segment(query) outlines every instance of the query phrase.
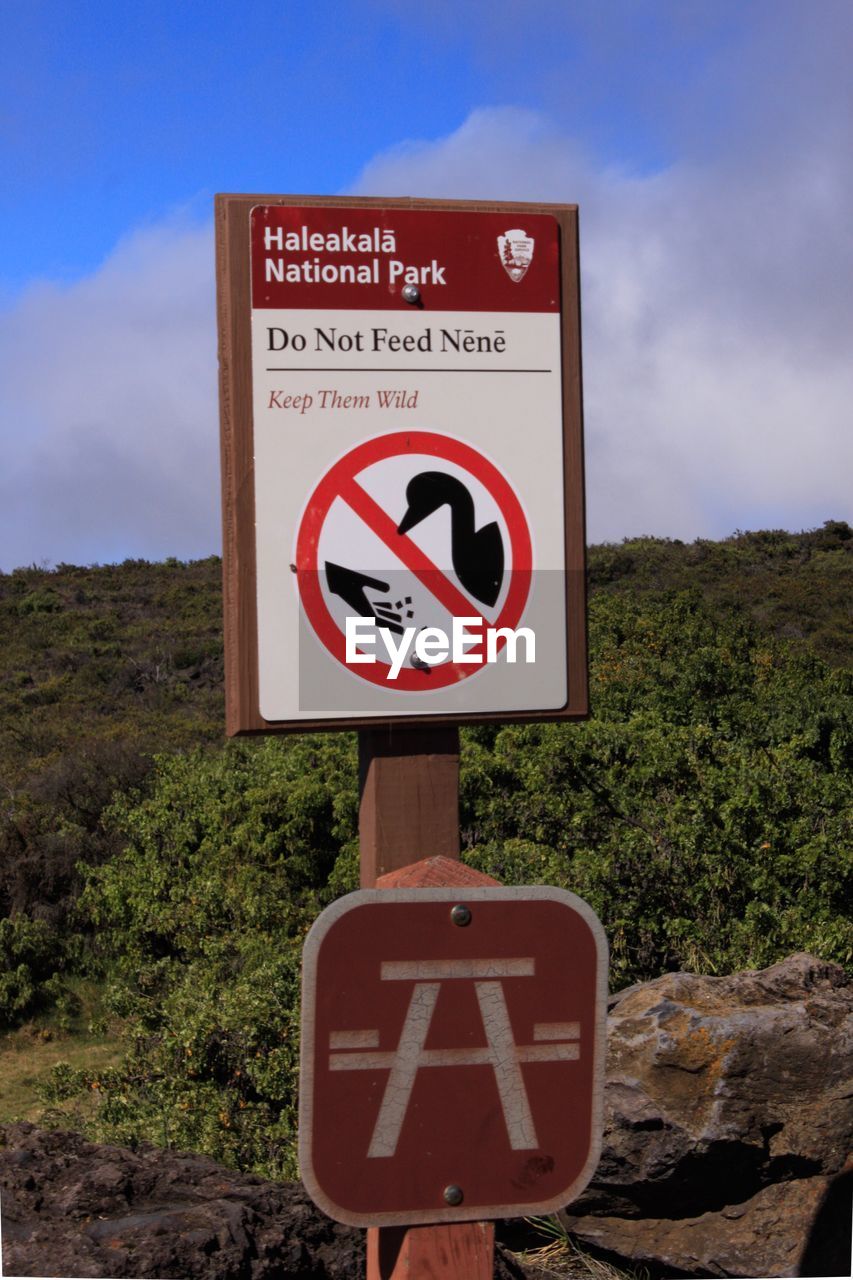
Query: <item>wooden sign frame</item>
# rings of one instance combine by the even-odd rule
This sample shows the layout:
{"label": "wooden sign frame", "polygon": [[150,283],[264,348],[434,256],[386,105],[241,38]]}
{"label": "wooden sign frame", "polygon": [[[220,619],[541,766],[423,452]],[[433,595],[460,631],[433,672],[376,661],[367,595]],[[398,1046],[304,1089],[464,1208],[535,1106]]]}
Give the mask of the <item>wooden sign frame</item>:
{"label": "wooden sign frame", "polygon": [[[216,258],[222,484],[226,718],[227,735],[369,728],[392,724],[425,726],[466,722],[524,722],[584,719],[589,715],[586,607],[586,580],[578,229],[578,206],[515,202],[445,201],[397,198],[222,194],[215,197]],[[351,717],[279,721],[265,720],[259,710],[258,638],[251,340],[250,210],[257,206],[401,209],[503,213],[519,218],[525,214],[550,214],[558,223],[561,242],[561,327],[563,422],[567,699],[564,707],[545,711],[511,711]]]}

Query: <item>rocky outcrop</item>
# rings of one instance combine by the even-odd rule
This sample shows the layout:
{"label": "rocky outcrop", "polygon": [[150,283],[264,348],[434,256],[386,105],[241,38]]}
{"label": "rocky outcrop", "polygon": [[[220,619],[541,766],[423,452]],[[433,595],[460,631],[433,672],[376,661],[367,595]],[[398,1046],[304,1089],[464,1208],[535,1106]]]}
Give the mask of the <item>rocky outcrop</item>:
{"label": "rocky outcrop", "polygon": [[[603,1154],[592,1184],[562,1216],[580,1242],[659,1277],[845,1276],[849,1274],[853,1132],[853,986],[839,968],[802,954],[766,970],[717,979],[677,973],[624,991],[611,1000]],[[364,1275],[363,1233],[326,1219],[298,1186],[277,1184],[224,1169],[208,1159],[145,1147],[136,1151],[88,1143],[77,1134],[41,1131],[21,1123],[0,1129],[0,1180],[4,1273],[30,1276],[179,1277],[186,1280],[357,1280]],[[498,1249],[495,1276],[505,1280],[525,1274],[508,1253]]]}
{"label": "rocky outcrop", "polygon": [[57,1276],[242,1278],[260,1280],[284,1275],[338,1280],[363,1275],[361,1233],[327,1220],[299,1188],[278,1186],[256,1177],[227,1171],[205,1157],[186,1156],[151,1148],[137,1152],[89,1143],[73,1133],[41,1131],[23,1123],[0,1130],[4,1143],[0,1150],[4,1272],[15,1275]]}
{"label": "rocky outcrop", "polygon": [[[0,1204],[2,1208],[3,1274],[25,1276],[178,1278],[188,1280],[364,1280],[364,1232],[331,1221],[315,1207],[299,1185],[273,1183],[229,1170],[206,1158],[148,1147],[135,1151],[90,1143],[75,1133],[42,1131],[26,1123],[0,1127]],[[525,1273],[504,1250],[497,1249],[495,1280],[521,1280]]]}
{"label": "rocky outcrop", "polygon": [[718,978],[675,974],[626,990],[610,1001],[604,1143],[600,1164],[588,1191],[564,1214],[565,1224],[582,1240],[628,1260],[688,1276],[754,1277],[849,1274],[850,1248],[849,1175],[844,1168],[853,1148],[853,986],[838,967],[798,954],[766,970]]}

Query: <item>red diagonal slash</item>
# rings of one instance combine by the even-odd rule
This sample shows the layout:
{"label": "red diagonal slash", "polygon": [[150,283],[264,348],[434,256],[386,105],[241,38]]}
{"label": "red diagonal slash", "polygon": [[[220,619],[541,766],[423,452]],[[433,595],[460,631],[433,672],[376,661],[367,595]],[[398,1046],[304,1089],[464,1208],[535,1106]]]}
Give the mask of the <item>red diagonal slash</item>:
{"label": "red diagonal slash", "polygon": [[476,618],[479,625],[488,625],[481,612],[446,576],[408,535],[398,533],[395,523],[358,482],[353,477],[340,486],[340,495],[355,513],[386,545],[432,594],[451,616]]}

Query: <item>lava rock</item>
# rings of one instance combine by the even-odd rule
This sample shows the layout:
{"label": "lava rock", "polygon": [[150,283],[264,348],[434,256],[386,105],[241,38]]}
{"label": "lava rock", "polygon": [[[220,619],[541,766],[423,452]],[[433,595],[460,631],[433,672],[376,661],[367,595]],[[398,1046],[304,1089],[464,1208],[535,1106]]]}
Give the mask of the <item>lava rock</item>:
{"label": "lava rock", "polygon": [[208,1280],[277,1280],[284,1276],[321,1280],[350,1280],[364,1275],[362,1232],[333,1222],[320,1213],[299,1186],[269,1183],[258,1177],[224,1169],[205,1157],[179,1154],[150,1147],[135,1151],[87,1142],[76,1133],[41,1131],[25,1123],[0,1129],[0,1185],[3,1219],[3,1260],[5,1273],[30,1276],[155,1277]]}
{"label": "lava rock", "polygon": [[[298,1184],[277,1183],[227,1169],[207,1158],[144,1146],[135,1151],[91,1143],[73,1132],[40,1130],[27,1123],[0,1126],[0,1206],[2,1210],[3,1264],[0,1273],[22,1276],[181,1278],[187,1280],[364,1280],[364,1232],[333,1221],[320,1212]],[[495,1280],[524,1280],[526,1273],[505,1250],[496,1249]]]}

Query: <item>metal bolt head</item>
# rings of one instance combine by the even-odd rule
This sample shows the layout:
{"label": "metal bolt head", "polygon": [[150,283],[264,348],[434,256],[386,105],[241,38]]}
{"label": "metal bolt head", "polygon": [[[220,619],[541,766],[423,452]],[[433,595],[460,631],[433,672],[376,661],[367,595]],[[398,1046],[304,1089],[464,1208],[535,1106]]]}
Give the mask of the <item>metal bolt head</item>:
{"label": "metal bolt head", "polygon": [[413,305],[417,304],[421,298],[420,292],[416,285],[412,284],[405,284],[401,291],[401,295],[404,301]]}
{"label": "metal bolt head", "polygon": [[472,914],[469,908],[462,904],[457,904],[451,909],[450,916],[452,922],[457,926],[464,927],[470,924],[472,918]]}
{"label": "metal bolt head", "polygon": [[462,1203],[464,1197],[461,1187],[455,1184],[449,1184],[444,1190],[443,1197],[446,1203],[452,1206],[456,1206]]}

